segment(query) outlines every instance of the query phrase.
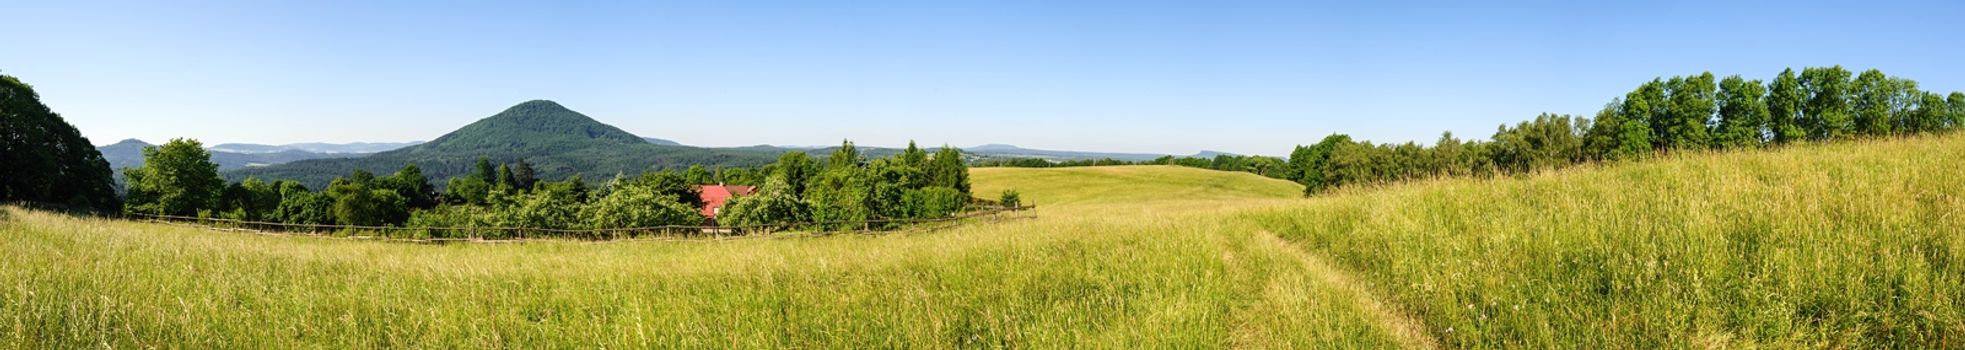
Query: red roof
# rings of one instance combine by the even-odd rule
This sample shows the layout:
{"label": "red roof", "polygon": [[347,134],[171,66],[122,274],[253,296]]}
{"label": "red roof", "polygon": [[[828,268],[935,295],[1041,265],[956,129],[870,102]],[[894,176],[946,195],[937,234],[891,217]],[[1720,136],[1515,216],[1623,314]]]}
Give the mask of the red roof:
{"label": "red roof", "polygon": [[721,185],[701,185],[697,186],[703,203],[703,207],[699,211],[701,215],[710,218],[714,218],[721,208],[730,198],[740,196],[746,196],[755,192],[755,187],[751,186]]}

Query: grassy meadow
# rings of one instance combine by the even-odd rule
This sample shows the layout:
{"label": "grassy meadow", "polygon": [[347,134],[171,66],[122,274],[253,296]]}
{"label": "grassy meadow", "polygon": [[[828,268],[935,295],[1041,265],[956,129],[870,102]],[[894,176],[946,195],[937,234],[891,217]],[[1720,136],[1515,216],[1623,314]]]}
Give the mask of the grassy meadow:
{"label": "grassy meadow", "polygon": [[1598,344],[1624,348],[1965,348],[1965,137],[1955,136],[1804,146],[1776,151],[1688,155],[1657,161],[1545,173],[1521,179],[1445,180],[1380,189],[1359,189],[1282,208],[1244,214],[1264,228],[1360,273],[1377,290],[1413,312],[1445,346],[1472,348],[1569,348]]}
{"label": "grassy meadow", "polygon": [[[1401,344],[1354,302],[1356,291],[1324,283],[1297,259],[1301,253],[1244,225],[1225,225],[1216,221],[1237,207],[1289,202],[1300,187],[1252,175],[1166,167],[1113,169],[1081,169],[1104,176],[1047,176],[1048,170],[977,169],[974,182],[982,189],[1018,188],[1040,205],[1032,219],[978,222],[946,230],[889,235],[711,241],[423,245],[261,235],[160,224],[78,218],[10,208],[0,228],[0,346],[19,348],[132,347],[236,348],[241,347],[672,347],[699,348],[815,347],[1238,347],[1283,348],[1336,343],[1388,348]],[[1124,198],[1084,194],[1141,181],[1165,182]],[[1211,206],[1185,198],[1189,184],[1215,183],[1238,191],[1209,191]]]}
{"label": "grassy meadow", "polygon": [[1160,166],[972,170],[975,192],[987,198],[1012,188],[1038,207],[1022,220],[980,220],[948,229],[891,234],[672,242],[652,241],[426,245],[263,235],[173,225],[81,218],[15,208],[0,209],[0,346],[18,348],[137,347],[358,347],[1003,348],[1424,348],[1965,348],[1965,135],[1796,147],[1775,151],[1681,155],[1647,162],[1585,167],[1515,178],[1438,180],[1377,188],[1355,188],[1304,200],[1298,185],[1249,174]]}

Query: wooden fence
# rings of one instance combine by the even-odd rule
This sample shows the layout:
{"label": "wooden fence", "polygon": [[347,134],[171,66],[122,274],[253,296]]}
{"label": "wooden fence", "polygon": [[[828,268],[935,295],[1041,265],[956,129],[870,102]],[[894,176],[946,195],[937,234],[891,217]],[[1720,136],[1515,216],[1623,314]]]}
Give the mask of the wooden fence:
{"label": "wooden fence", "polygon": [[[463,242],[497,243],[542,239],[607,240],[714,240],[742,238],[769,237],[771,233],[793,231],[801,228],[812,228],[805,235],[856,234],[875,234],[948,228],[956,221],[986,217],[993,220],[1030,218],[1025,212],[1036,207],[1029,205],[1017,207],[996,207],[967,211],[951,217],[911,219],[876,219],[853,221],[807,222],[759,225],[717,226],[678,225],[626,228],[592,229],[564,229],[509,227],[427,227],[303,224],[254,221],[217,218],[131,213],[126,216],[161,222],[200,225],[213,228],[243,230],[264,234],[325,236],[335,233],[355,233],[342,238],[353,239],[430,243]],[[383,233],[379,237],[361,233]],[[929,226],[944,223],[951,225]]]}

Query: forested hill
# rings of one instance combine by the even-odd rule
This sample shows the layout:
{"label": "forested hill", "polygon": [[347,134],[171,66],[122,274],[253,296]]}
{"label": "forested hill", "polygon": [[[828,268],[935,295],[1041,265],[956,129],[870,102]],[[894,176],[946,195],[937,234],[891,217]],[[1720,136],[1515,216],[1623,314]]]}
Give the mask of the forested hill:
{"label": "forested hill", "polygon": [[551,101],[535,100],[518,104],[490,117],[478,121],[426,143],[384,153],[424,153],[479,152],[483,153],[556,151],[571,148],[601,145],[641,145],[650,143],[638,136],[598,121]]}
{"label": "forested hill", "polygon": [[317,189],[323,187],[336,176],[345,175],[356,169],[379,173],[389,173],[413,163],[432,179],[443,179],[470,172],[478,157],[487,157],[496,162],[511,162],[523,159],[532,164],[542,179],[560,179],[578,173],[590,179],[611,177],[618,173],[635,174],[645,170],[685,168],[691,165],[718,166],[760,166],[774,160],[779,151],[766,149],[722,149],[656,144],[550,101],[534,100],[519,104],[423,144],[357,158],[306,160],[277,165],[226,171],[226,177],[234,181],[249,177],[273,180],[295,180]]}

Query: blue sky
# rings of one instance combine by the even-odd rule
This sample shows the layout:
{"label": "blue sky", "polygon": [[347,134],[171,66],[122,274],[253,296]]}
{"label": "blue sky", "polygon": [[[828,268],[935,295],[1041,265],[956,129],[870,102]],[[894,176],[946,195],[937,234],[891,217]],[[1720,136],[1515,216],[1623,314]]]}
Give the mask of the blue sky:
{"label": "blue sky", "polygon": [[3,0],[8,30],[0,31],[0,71],[35,85],[44,100],[99,145],[126,138],[265,143],[427,140],[528,99],[549,99],[634,133],[697,145],[830,144],[849,138],[868,145],[1005,143],[1036,148],[1188,154],[1199,150],[1278,155],[1335,131],[1374,141],[1432,141],[1443,131],[1484,139],[1500,124],[1529,119],[1541,112],[1588,114],[1647,79],[1706,71],[1765,80],[1784,68],[1841,64],[1916,79],[1928,90],[1965,90],[1964,6],[1956,2],[1505,2],[1392,2],[1346,3],[1206,1],[634,2],[445,2],[347,1],[128,2]]}

